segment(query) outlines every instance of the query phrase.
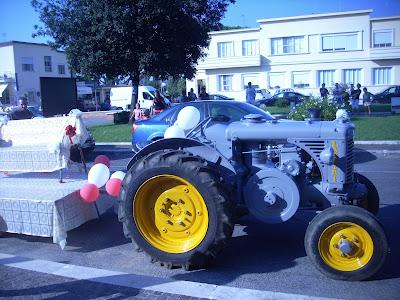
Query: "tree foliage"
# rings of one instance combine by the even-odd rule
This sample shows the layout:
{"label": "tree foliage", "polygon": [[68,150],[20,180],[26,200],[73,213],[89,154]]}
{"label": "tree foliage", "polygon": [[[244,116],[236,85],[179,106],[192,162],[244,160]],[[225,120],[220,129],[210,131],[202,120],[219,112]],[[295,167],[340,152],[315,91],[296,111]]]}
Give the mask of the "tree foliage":
{"label": "tree foliage", "polygon": [[139,75],[153,75],[164,78],[183,75],[187,78],[192,78],[196,71],[197,60],[204,56],[204,50],[209,44],[208,32],[219,28],[219,22],[230,3],[236,0],[85,0],[32,0],[32,5],[39,13],[40,19],[46,26],[36,28],[36,35],[51,36],[54,40],[51,46],[65,50],[69,62],[73,70],[81,74],[94,77],[107,76],[108,78],[127,77],[137,85],[139,81]]}

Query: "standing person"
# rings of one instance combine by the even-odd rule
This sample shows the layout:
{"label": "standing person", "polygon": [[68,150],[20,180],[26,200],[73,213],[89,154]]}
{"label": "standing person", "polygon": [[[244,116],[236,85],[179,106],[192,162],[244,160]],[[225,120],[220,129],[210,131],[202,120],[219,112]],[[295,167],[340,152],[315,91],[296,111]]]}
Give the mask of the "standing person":
{"label": "standing person", "polygon": [[366,87],[364,87],[363,90],[363,95],[362,100],[363,98],[363,104],[365,108],[366,114],[368,111],[368,115],[371,115],[371,111],[370,107],[372,100],[373,95],[369,92],[368,91]]}
{"label": "standing person", "polygon": [[255,101],[256,91],[254,87],[252,87],[252,83],[250,82],[248,82],[248,85],[246,89],[246,102],[253,105],[255,104]]}
{"label": "standing person", "polygon": [[355,89],[354,99],[358,100],[357,101],[357,107],[358,107],[360,95],[361,95],[361,84],[358,83],[357,85],[357,89]]}
{"label": "standing person", "polygon": [[177,97],[177,102],[180,103],[186,102],[188,101],[186,96],[186,92],[187,91],[183,90],[181,91],[181,95]]}
{"label": "standing person", "polygon": [[343,91],[341,87],[340,87],[338,83],[335,83],[335,86],[332,91],[334,97],[334,101],[335,101],[340,105],[342,104],[343,98]]}
{"label": "standing person", "polygon": [[163,98],[158,90],[155,93],[155,97],[153,101],[152,109],[153,115],[159,114],[167,108],[167,106]]}
{"label": "standing person", "polygon": [[190,101],[195,101],[197,98],[196,93],[195,95],[194,91],[192,87],[188,93],[189,102]]}
{"label": "standing person", "polygon": [[134,122],[136,122],[142,119],[142,110],[140,108],[140,104],[138,103],[136,103],[135,108],[132,113],[131,117],[129,118]]}
{"label": "standing person", "polygon": [[328,90],[325,86],[325,83],[322,83],[320,90],[321,99],[322,98],[327,97],[329,95],[329,91]]}
{"label": "standing person", "polygon": [[33,114],[32,113],[27,107],[28,102],[26,97],[20,97],[19,102],[19,108],[18,108],[13,111],[12,112],[10,116],[12,120],[16,120],[29,119],[33,118]]}
{"label": "standing person", "polygon": [[206,87],[204,86],[202,86],[201,89],[201,91],[199,95],[199,99],[202,100],[209,100],[209,95],[206,91]]}

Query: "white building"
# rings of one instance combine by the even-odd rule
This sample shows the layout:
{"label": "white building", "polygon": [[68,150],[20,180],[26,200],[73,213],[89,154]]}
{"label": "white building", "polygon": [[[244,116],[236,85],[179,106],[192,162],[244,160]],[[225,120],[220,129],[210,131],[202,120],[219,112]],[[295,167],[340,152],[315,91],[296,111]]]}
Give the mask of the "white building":
{"label": "white building", "polygon": [[65,52],[57,51],[45,44],[30,43],[26,42],[11,41],[0,43],[0,93],[1,101],[6,105],[10,104],[15,105],[19,96],[27,96],[30,105],[40,105],[40,77],[71,77],[71,73],[67,61]]}
{"label": "white building", "polygon": [[359,83],[375,93],[390,85],[400,84],[400,16],[380,18],[370,18],[371,10],[354,11],[257,20],[261,27],[255,28],[210,32],[211,39],[207,57],[198,64],[196,77],[191,81],[187,81],[187,89],[193,88],[197,93],[204,84],[209,94],[222,94],[239,99],[245,99],[244,87],[249,81],[260,88],[273,89],[278,86],[282,88],[293,88],[301,93],[319,95],[319,87],[324,82],[328,88],[336,83]]}

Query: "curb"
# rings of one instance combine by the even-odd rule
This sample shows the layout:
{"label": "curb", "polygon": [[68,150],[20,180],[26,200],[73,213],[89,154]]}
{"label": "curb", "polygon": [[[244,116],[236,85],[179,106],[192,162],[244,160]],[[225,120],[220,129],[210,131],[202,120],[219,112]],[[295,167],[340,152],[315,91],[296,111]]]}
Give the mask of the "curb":
{"label": "curb", "polygon": [[[400,140],[396,140],[390,141],[380,140],[382,141],[355,141],[354,144],[359,145],[400,145]],[[129,146],[132,144],[129,142],[96,142],[96,145],[101,146]]]}
{"label": "curb", "polygon": [[380,140],[382,141],[355,141],[354,144],[363,145],[400,145],[400,140],[396,140],[390,141]]}

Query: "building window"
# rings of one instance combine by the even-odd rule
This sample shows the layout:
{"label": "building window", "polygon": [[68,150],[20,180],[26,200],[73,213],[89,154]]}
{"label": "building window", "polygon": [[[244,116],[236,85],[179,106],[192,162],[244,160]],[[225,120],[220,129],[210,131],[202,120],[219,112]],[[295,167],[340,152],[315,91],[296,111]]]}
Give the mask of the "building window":
{"label": "building window", "polygon": [[245,56],[253,56],[258,54],[258,40],[243,40],[242,43],[242,55]]}
{"label": "building window", "polygon": [[26,95],[28,102],[29,103],[31,104],[35,102],[35,92],[33,91],[28,91]]}
{"label": "building window", "polygon": [[51,56],[44,56],[44,62],[45,72],[52,72],[52,69]]}
{"label": "building window", "polygon": [[335,70],[322,70],[318,71],[318,86],[321,86],[323,82],[326,86],[329,87],[334,85],[335,75]]}
{"label": "building window", "polygon": [[27,72],[32,72],[34,71],[33,62],[33,58],[31,57],[22,57],[22,71]]}
{"label": "building window", "polygon": [[391,29],[387,29],[389,30],[374,30],[373,33],[373,46],[374,48],[385,47],[391,47],[393,43],[393,30]]}
{"label": "building window", "polygon": [[253,87],[255,88],[259,88],[259,74],[244,74],[243,73],[242,78],[244,88],[245,90],[249,82],[251,82]]}
{"label": "building window", "polygon": [[217,44],[218,50],[218,57],[225,57],[234,56],[233,49],[233,42],[220,42]]}
{"label": "building window", "polygon": [[59,64],[58,67],[58,74],[65,74],[65,65],[61,64]]}
{"label": "building window", "polygon": [[285,86],[284,77],[285,74],[283,73],[269,73],[269,84],[270,88],[280,88]]}
{"label": "building window", "polygon": [[343,72],[343,78],[344,83],[351,84],[356,84],[361,82],[361,69],[344,69]]}
{"label": "building window", "polygon": [[292,73],[293,79],[293,87],[298,88],[303,88],[311,86],[309,80],[310,74],[309,72],[294,72]]}
{"label": "building window", "polygon": [[232,81],[233,75],[219,75],[219,82],[218,87],[219,85],[219,91],[231,91],[232,89]]}
{"label": "building window", "polygon": [[271,51],[272,55],[289,54],[295,54],[304,53],[304,36],[297,36],[295,37],[272,38],[271,41]]}
{"label": "building window", "polygon": [[391,80],[391,72],[392,68],[390,67],[385,67],[383,68],[374,68],[373,71],[373,84],[376,85],[388,85],[392,83]]}
{"label": "building window", "polygon": [[347,33],[345,34],[335,34],[323,35],[322,38],[322,51],[327,51],[325,52],[334,51],[344,51],[355,50],[360,49],[358,41],[358,33]]}

